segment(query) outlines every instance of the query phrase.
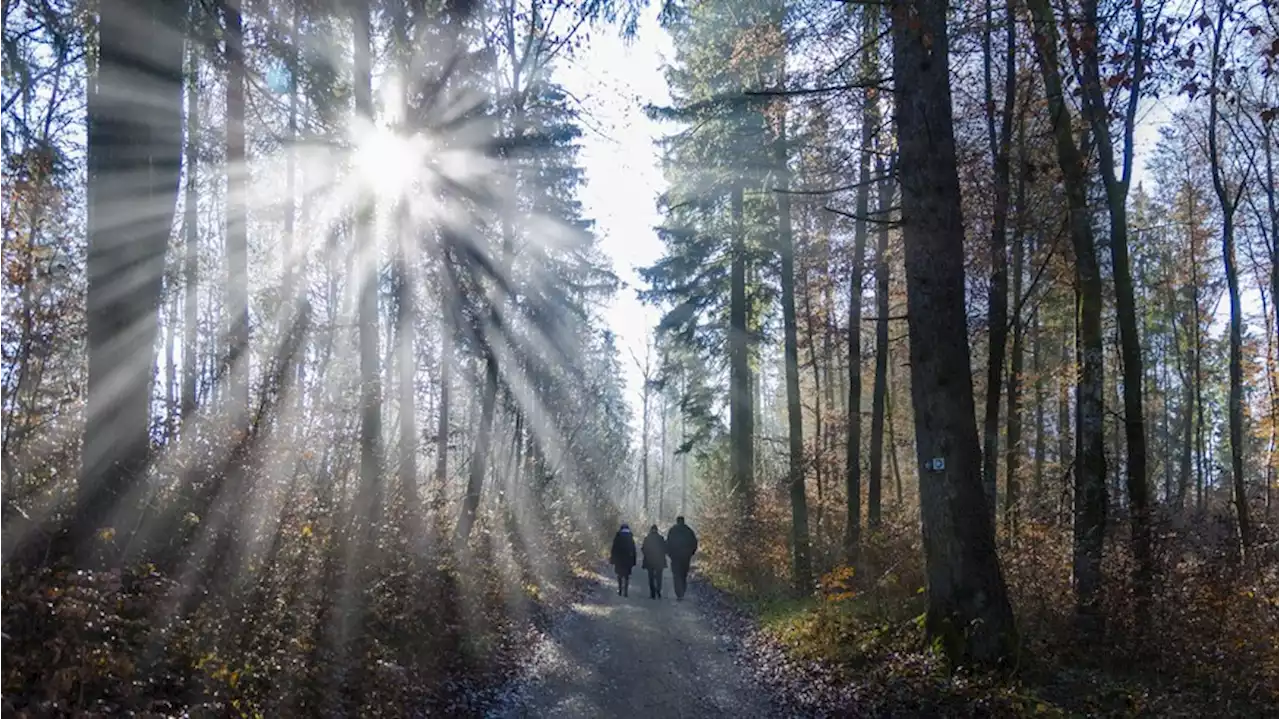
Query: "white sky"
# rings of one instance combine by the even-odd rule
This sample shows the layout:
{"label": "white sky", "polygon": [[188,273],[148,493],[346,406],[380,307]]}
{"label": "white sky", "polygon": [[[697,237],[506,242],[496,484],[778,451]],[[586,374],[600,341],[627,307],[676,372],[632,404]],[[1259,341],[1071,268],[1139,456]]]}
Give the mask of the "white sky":
{"label": "white sky", "polygon": [[580,195],[586,217],[593,219],[605,253],[612,259],[614,271],[625,284],[606,310],[607,323],[616,334],[632,406],[638,412],[641,377],[630,352],[643,360],[646,337],[661,316],[657,309],[640,303],[635,292],[642,285],[635,268],[653,264],[662,254],[662,245],[653,229],[661,221],[655,202],[663,186],[656,140],[664,133],[658,124],[647,119],[643,106],[670,102],[661,66],[673,53],[670,38],[649,12],[634,41],[626,44],[612,29],[601,29],[594,34],[584,52],[557,69],[557,79],[583,103],[585,132],[580,156],[587,182]]}

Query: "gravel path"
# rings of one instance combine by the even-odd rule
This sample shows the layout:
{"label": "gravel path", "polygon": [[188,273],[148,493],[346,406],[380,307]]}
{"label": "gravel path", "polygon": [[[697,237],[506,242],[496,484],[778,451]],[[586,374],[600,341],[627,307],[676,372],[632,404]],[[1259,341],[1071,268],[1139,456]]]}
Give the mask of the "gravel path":
{"label": "gravel path", "polygon": [[750,669],[739,665],[736,655],[740,640],[732,635],[734,622],[716,621],[712,600],[700,607],[709,590],[692,582],[684,600],[676,602],[669,569],[664,575],[663,599],[649,600],[646,573],[637,569],[627,598],[617,596],[616,579],[599,574],[590,589],[530,649],[532,657],[525,674],[514,681],[489,716],[495,719],[523,717],[608,717],[635,714],[657,719],[668,717],[784,717],[771,702],[770,694],[756,682]]}

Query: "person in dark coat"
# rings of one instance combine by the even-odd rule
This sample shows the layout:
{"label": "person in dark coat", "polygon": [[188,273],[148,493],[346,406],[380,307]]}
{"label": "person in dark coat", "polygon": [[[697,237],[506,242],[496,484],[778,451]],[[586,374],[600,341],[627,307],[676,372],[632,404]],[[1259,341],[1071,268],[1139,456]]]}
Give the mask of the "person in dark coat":
{"label": "person in dark coat", "polygon": [[628,525],[623,523],[613,539],[610,560],[615,569],[618,579],[618,594],[624,597],[628,596],[630,575],[637,562],[637,552],[634,538]]}
{"label": "person in dark coat", "polygon": [[651,599],[661,599],[663,573],[666,565],[667,546],[656,524],[651,526],[642,546],[643,560],[643,566],[648,572]]}
{"label": "person in dark coat", "polygon": [[673,583],[677,600],[682,600],[687,588],[687,579],[692,557],[696,553],[698,544],[696,535],[690,527],[686,524],[684,516],[678,516],[675,524],[668,531],[666,541],[667,552],[671,558],[671,563],[673,574]]}

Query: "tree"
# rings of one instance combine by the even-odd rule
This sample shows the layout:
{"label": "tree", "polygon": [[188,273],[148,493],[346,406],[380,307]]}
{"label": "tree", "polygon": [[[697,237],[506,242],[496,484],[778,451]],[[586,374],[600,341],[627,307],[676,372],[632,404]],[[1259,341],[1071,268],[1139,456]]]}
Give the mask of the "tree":
{"label": "tree", "polygon": [[994,59],[991,47],[992,23],[991,0],[986,1],[986,27],[983,37],[984,90],[986,99],[988,143],[993,162],[994,197],[992,215],[990,254],[991,260],[991,277],[988,296],[988,344],[987,387],[984,420],[983,479],[993,525],[995,521],[997,501],[997,474],[999,447],[1000,390],[1008,331],[1008,245],[1007,230],[1010,200],[1010,157],[1014,107],[1016,100],[1016,20],[1014,3],[1008,3],[1006,12],[1004,86],[998,129],[996,121],[992,71]]}
{"label": "tree", "polygon": [[224,372],[228,378],[231,426],[236,432],[247,432],[249,420],[249,380],[250,376],[247,211],[248,204],[245,113],[245,53],[240,0],[222,0],[225,31],[225,60],[227,71],[225,94],[226,112],[226,173],[227,191],[226,214],[226,246],[228,277],[226,304],[229,348]]}
{"label": "tree", "polygon": [[[880,112],[874,87],[863,90],[858,182],[850,291],[848,342],[848,359],[850,370],[846,456],[846,498],[847,519],[845,539],[845,555],[850,564],[856,562],[861,538],[861,396],[861,338],[863,278],[869,207],[869,196],[872,180],[870,174],[875,133],[880,121]],[[879,26],[879,7],[869,4],[864,10],[862,65],[864,74],[872,76],[877,65]]]}
{"label": "tree", "polygon": [[1072,579],[1077,603],[1077,613],[1088,629],[1096,628],[1106,514],[1106,469],[1104,449],[1103,405],[1102,289],[1088,206],[1083,156],[1075,141],[1071,115],[1066,105],[1057,51],[1059,45],[1057,29],[1048,0],[1028,0],[1032,16],[1033,37],[1048,102],[1057,157],[1067,197],[1070,233],[1075,254],[1075,273],[1077,300],[1077,354],[1081,365],[1076,394],[1076,454],[1075,463],[1073,565]]}
{"label": "tree", "polygon": [[[782,308],[784,319],[785,376],[787,399],[789,461],[787,482],[792,510],[792,580],[798,592],[807,593],[812,583],[808,513],[805,483],[805,456],[800,388],[799,354],[795,291],[795,245],[792,228],[791,178],[787,128],[787,107],[784,100],[778,115],[777,134],[774,146],[778,178],[778,247],[781,263]],[[780,62],[779,87],[786,87],[785,62]]]}
{"label": "tree", "polygon": [[651,363],[652,355],[652,342],[646,342],[645,355],[643,362],[633,355],[633,361],[640,372],[642,381],[641,394],[641,452],[640,456],[642,483],[642,513],[644,517],[649,517],[649,505],[650,485],[649,478],[650,456],[649,446],[650,428],[650,404],[652,392],[656,389],[655,373]]}
{"label": "tree", "polygon": [[[184,310],[183,368],[181,398],[182,405],[181,414],[184,419],[190,417],[197,407],[198,339],[199,306],[198,287],[198,221],[198,151],[201,128],[199,115],[200,65],[199,43],[192,37],[188,42],[188,66],[185,169],[186,173],[183,258]],[[197,15],[194,7],[190,12],[189,26],[196,27]]]}
{"label": "tree", "polygon": [[[70,529],[73,546],[86,553],[98,532],[123,539],[135,524],[141,504],[136,493],[149,458],[150,387],[166,253],[179,184],[182,152],[182,17],[179,5],[158,1],[103,0],[99,8],[97,84],[88,95],[89,230],[87,315],[88,329],[88,398],[77,506]],[[122,222],[118,219],[123,209],[141,201],[144,210]]]}
{"label": "tree", "polygon": [[[877,172],[881,178],[877,186],[878,212],[881,223],[877,231],[876,263],[875,267],[876,307],[875,372],[873,391],[873,412],[871,428],[870,467],[868,501],[868,528],[873,531],[879,528],[881,521],[881,495],[885,433],[889,386],[889,285],[890,281],[888,254],[890,212],[892,203],[894,182],[887,163],[882,160],[877,163]],[[894,449],[891,442],[889,450],[892,460]],[[901,489],[899,484],[898,499],[901,503]]]}
{"label": "tree", "polygon": [[1213,188],[1219,204],[1222,224],[1222,252],[1229,299],[1229,334],[1230,340],[1228,418],[1231,453],[1230,458],[1232,482],[1241,556],[1251,544],[1251,532],[1244,478],[1244,429],[1242,347],[1242,312],[1236,252],[1235,218],[1248,183],[1241,179],[1232,189],[1225,173],[1219,130],[1219,108],[1225,35],[1230,5],[1219,0],[1214,25],[1210,62],[1208,135],[1207,142]]}
{"label": "tree", "polygon": [[[920,471],[921,514],[928,584],[927,630],[957,663],[995,664],[1009,659],[1016,643],[1013,616],[995,549],[994,530],[983,490],[967,336],[965,331],[963,234],[950,98],[946,2],[920,0],[896,6],[891,14],[894,61],[895,120],[899,138],[899,169],[908,305],[912,390]],[[937,457],[944,463],[940,468],[932,464]]]}
{"label": "tree", "polygon": [[[1133,62],[1131,68],[1122,67],[1106,81],[1109,86],[1124,85],[1128,91],[1123,116],[1121,159],[1117,168],[1111,129],[1111,103],[1104,93],[1100,61],[1102,25],[1097,0],[1083,0],[1082,38],[1069,37],[1069,41],[1079,48],[1084,114],[1094,138],[1110,217],[1110,244],[1122,362],[1125,439],[1127,448],[1126,487],[1130,507],[1131,545],[1135,561],[1133,577],[1139,601],[1138,621],[1145,621],[1154,571],[1151,549],[1146,436],[1143,400],[1143,362],[1129,253],[1127,204],[1134,160],[1134,129],[1147,71],[1147,6],[1135,3],[1132,33],[1126,45]],[[1155,19],[1158,23],[1161,5],[1157,4]]]}

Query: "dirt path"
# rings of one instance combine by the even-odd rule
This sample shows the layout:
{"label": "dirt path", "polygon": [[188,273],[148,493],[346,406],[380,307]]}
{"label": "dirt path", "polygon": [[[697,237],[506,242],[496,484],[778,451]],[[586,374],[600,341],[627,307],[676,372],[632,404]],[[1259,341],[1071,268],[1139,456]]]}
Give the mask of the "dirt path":
{"label": "dirt path", "polygon": [[669,569],[664,575],[663,599],[649,599],[646,573],[636,568],[628,597],[617,596],[616,579],[600,574],[589,591],[532,651],[530,670],[493,717],[598,717],[643,716],[649,719],[688,717],[761,717],[780,716],[772,710],[768,695],[753,682],[745,669],[735,664],[730,638],[717,633],[699,605],[698,587],[692,585],[682,602],[675,601]]}

